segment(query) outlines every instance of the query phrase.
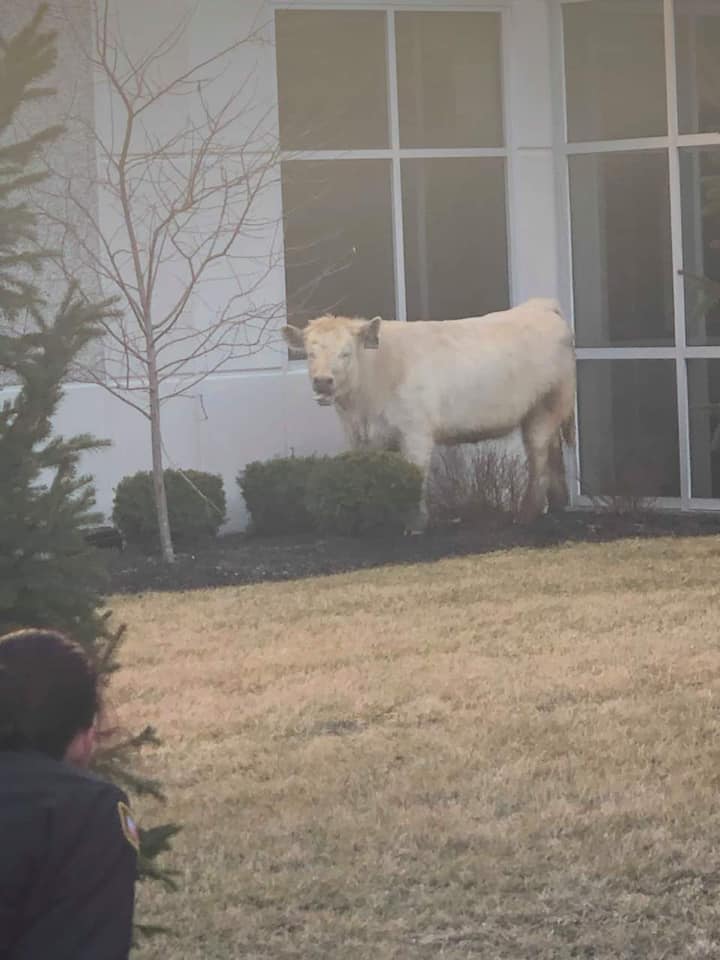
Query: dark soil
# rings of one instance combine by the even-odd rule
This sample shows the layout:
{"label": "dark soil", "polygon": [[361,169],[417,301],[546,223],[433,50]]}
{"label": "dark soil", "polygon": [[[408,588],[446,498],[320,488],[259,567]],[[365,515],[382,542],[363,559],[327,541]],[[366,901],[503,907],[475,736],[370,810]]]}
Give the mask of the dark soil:
{"label": "dark soil", "polygon": [[191,553],[179,552],[176,564],[164,566],[157,557],[148,557],[132,549],[107,548],[111,593],[139,593],[148,591],[181,590],[302,578],[376,567],[388,564],[407,564],[436,561],[442,558],[482,554],[517,547],[539,548],[570,542],[606,542],[619,539],[670,536],[706,536],[720,533],[720,515],[652,513],[619,514],[615,512],[578,511],[546,516],[532,526],[460,526],[411,537],[396,536],[359,539],[306,537],[262,538],[243,535],[227,535]]}

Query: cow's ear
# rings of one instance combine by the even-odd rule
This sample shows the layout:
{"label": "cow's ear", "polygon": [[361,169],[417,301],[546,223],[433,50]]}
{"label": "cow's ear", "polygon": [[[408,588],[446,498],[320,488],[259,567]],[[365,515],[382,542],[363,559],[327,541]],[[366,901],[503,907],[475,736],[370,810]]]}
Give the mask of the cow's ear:
{"label": "cow's ear", "polygon": [[379,333],[382,320],[380,316],[376,316],[365,324],[362,329],[361,336],[361,342],[366,349],[378,349],[379,345]]}
{"label": "cow's ear", "polygon": [[287,325],[282,328],[281,333],[291,352],[300,353],[304,352],[304,338],[303,331],[296,326]]}

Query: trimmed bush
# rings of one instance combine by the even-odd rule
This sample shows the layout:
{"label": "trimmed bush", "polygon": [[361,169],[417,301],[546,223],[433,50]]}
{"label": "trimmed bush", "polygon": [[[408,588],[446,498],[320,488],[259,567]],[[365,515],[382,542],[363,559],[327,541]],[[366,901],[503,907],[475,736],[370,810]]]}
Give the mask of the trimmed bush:
{"label": "trimmed bush", "polygon": [[[164,473],[171,533],[174,542],[183,546],[194,546],[215,537],[225,518],[226,501],[222,478],[218,475],[192,470],[179,471],[168,469]],[[128,543],[153,551],[159,548],[158,526],[153,493],[152,474],[148,472],[139,472],[122,479],[116,488],[113,511],[113,521]]]}
{"label": "trimmed bush", "polygon": [[265,535],[306,532],[315,528],[314,520],[306,509],[305,500],[309,475],[319,461],[316,457],[290,457],[250,463],[237,479],[252,520],[252,528],[255,533]]}
{"label": "trimmed bush", "polygon": [[337,534],[355,536],[382,531],[386,532],[402,530],[406,520],[419,504],[422,488],[422,472],[398,454],[379,451],[356,451],[317,461],[309,476],[306,495],[306,508],[320,530]]}

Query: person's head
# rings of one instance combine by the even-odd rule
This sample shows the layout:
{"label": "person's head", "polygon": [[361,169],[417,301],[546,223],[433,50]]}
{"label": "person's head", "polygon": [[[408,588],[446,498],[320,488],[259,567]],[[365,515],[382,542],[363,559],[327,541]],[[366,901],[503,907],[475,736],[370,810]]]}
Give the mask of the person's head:
{"label": "person's head", "polygon": [[97,672],[91,660],[81,647],[60,633],[46,630],[22,630],[0,637],[0,750],[33,750],[78,766],[87,766],[94,748],[96,720],[100,709],[100,685]]}

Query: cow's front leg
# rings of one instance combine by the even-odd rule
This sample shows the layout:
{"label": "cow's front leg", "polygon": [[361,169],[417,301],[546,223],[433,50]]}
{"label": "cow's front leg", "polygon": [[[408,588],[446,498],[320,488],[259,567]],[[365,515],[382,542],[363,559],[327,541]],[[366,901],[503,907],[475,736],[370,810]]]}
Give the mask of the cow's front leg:
{"label": "cow's front leg", "polygon": [[367,435],[367,431],[363,431],[360,425],[351,422],[343,424],[346,442],[350,450],[361,450],[368,449]]}
{"label": "cow's front leg", "polygon": [[375,442],[370,428],[366,419],[351,419],[343,420],[343,426],[346,438],[346,442],[351,450],[360,451],[365,451],[381,448],[379,444]]}
{"label": "cow's front leg", "polygon": [[407,532],[413,535],[424,533],[427,527],[429,518],[427,501],[430,467],[434,443],[432,439],[424,436],[406,437],[402,444],[402,451],[406,459],[417,466],[421,471],[423,479],[420,502],[415,516],[409,525]]}

